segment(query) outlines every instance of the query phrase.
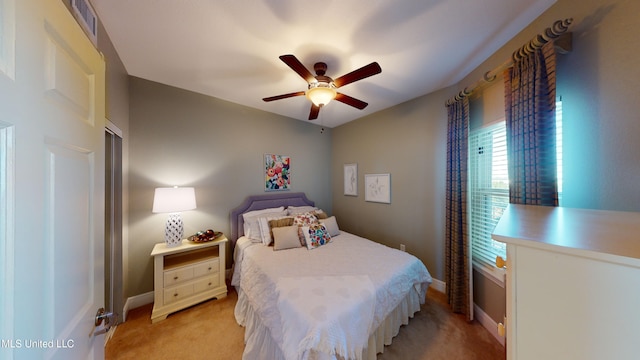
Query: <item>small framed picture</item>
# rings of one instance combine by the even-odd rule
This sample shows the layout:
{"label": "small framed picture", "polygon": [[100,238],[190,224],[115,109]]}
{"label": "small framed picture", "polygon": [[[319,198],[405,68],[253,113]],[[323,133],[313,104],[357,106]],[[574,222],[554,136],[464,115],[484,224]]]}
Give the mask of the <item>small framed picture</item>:
{"label": "small framed picture", "polygon": [[344,164],[344,195],[351,196],[358,196],[358,183],[357,164]]}
{"label": "small framed picture", "polygon": [[390,174],[365,174],[365,201],[373,202],[386,203],[391,203],[391,191]]}
{"label": "small framed picture", "polygon": [[265,191],[280,191],[289,190],[291,186],[291,161],[290,156],[269,154],[264,154],[264,161]]}

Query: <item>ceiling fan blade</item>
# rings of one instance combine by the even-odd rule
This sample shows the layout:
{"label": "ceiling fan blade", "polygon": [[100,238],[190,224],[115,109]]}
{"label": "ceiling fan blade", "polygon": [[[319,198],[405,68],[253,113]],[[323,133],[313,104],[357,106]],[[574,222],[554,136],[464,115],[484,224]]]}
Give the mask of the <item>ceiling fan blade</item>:
{"label": "ceiling fan blade", "polygon": [[305,92],[303,91],[298,91],[300,92],[296,92],[285,94],[280,95],[264,98],[263,97],[263,101],[268,102],[272,101],[277,100],[298,96],[305,95]]}
{"label": "ceiling fan blade", "polygon": [[311,106],[309,117],[308,119],[310,120],[314,120],[318,118],[320,107],[313,104]]}
{"label": "ceiling fan blade", "polygon": [[335,100],[354,107],[359,109],[361,110],[368,106],[368,103],[341,93],[338,92],[336,95]]}
{"label": "ceiling fan blade", "polygon": [[355,70],[336,79],[334,81],[335,86],[339,88],[340,87],[348,84],[371,76],[376,74],[381,73],[381,68],[377,62],[373,62],[356,70]]}
{"label": "ceiling fan blade", "polygon": [[294,55],[289,54],[287,55],[283,55],[279,57],[279,58],[293,70],[301,76],[308,83],[315,81],[315,77],[313,75]]}

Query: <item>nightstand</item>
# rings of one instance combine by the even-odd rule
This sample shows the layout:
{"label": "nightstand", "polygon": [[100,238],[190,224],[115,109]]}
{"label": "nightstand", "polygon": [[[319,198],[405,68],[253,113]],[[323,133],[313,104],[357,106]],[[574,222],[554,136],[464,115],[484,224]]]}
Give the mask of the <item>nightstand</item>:
{"label": "nightstand", "polygon": [[225,281],[225,250],[228,239],[223,234],[214,241],[199,243],[183,240],[181,245],[174,247],[167,247],[165,243],[157,243],[150,254],[154,257],[154,305],[151,317],[152,323],[163,320],[171,313],[212,298],[224,298],[227,294],[227,289]]}

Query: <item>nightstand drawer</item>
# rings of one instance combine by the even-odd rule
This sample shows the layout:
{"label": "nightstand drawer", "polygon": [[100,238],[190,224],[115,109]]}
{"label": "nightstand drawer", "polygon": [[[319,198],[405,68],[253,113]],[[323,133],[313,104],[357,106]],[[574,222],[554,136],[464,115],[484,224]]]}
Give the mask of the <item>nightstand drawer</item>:
{"label": "nightstand drawer", "polygon": [[219,286],[220,281],[219,280],[219,276],[215,275],[217,276],[213,276],[205,278],[194,283],[194,294],[195,294],[209,290],[213,289]]}
{"label": "nightstand drawer", "polygon": [[193,277],[196,278],[201,276],[205,276],[214,274],[219,272],[219,261],[220,260],[216,259],[214,260],[205,262],[201,264],[195,265],[193,270],[194,272]]}
{"label": "nightstand drawer", "polygon": [[194,293],[194,288],[193,284],[187,284],[182,286],[178,286],[170,289],[166,289],[164,292],[164,305],[166,305],[190,296]]}
{"label": "nightstand drawer", "polygon": [[194,267],[185,267],[181,268],[164,272],[164,287],[168,287],[192,279],[194,276]]}

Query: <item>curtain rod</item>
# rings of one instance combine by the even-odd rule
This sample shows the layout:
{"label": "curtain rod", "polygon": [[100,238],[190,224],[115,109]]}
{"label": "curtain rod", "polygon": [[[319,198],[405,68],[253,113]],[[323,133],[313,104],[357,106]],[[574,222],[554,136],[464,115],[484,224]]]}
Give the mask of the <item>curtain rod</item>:
{"label": "curtain rod", "polygon": [[573,21],[572,17],[564,20],[558,20],[550,27],[545,30],[544,33],[537,35],[527,43],[514,52],[509,59],[497,67],[485,73],[483,77],[471,85],[466,87],[452,98],[446,101],[446,107],[472,94],[478,88],[486,83],[494,81],[501,72],[506,69],[513,66],[514,60],[516,61],[540,48],[547,43],[551,41],[555,41],[560,53],[566,53],[571,51],[571,33],[566,32]]}

